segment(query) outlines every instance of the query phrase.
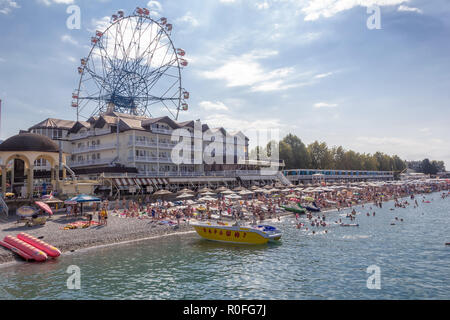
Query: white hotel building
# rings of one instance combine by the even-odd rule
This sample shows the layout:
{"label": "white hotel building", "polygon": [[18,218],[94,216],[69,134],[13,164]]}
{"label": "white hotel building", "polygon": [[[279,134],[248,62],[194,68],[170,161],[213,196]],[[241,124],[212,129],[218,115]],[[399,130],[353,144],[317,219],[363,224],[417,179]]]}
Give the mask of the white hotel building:
{"label": "white hotel building", "polygon": [[[108,112],[99,116],[93,117],[85,121],[71,121],[56,119],[47,119],[29,128],[28,132],[46,135],[60,144],[62,150],[70,155],[67,164],[77,175],[90,178],[107,177],[142,177],[141,181],[156,181],[165,185],[219,182],[230,182],[258,180],[267,182],[281,180],[278,175],[261,176],[259,171],[261,167],[271,165],[267,162],[248,160],[248,139],[241,131],[228,132],[223,128],[213,128],[195,121],[177,122],[168,117],[150,118],[112,112]],[[185,162],[177,165],[172,158],[172,151],[180,141],[171,141],[173,132],[181,133],[179,139],[190,139],[190,150],[184,154]],[[36,170],[47,170],[46,163],[35,163]],[[208,157],[213,160],[208,162]]]}

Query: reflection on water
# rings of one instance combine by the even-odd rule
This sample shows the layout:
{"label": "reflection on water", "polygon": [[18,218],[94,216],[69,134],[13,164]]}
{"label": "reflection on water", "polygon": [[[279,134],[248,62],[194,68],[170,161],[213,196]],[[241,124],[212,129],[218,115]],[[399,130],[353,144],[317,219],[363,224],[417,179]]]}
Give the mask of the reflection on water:
{"label": "reflection on water", "polygon": [[[433,200],[431,204],[421,204],[418,209],[411,208],[390,210],[394,204],[389,203],[376,210],[376,216],[367,217],[364,207],[356,210],[362,213],[356,217],[360,227],[346,228],[333,224],[326,228],[329,232],[312,235],[310,231],[295,229],[295,218],[290,217],[274,224],[283,231],[282,242],[255,246],[218,243],[201,239],[197,234],[190,234],[72,253],[44,264],[22,264],[0,268],[0,298],[39,299],[387,299],[450,298],[450,281],[448,277],[450,258],[449,249],[444,244],[449,241],[448,235],[450,199],[441,199],[435,194],[426,197]],[[381,290],[370,290],[366,288],[367,267],[374,264],[381,268]],[[68,290],[65,283],[70,275],[66,271],[71,264],[81,267],[81,290]],[[327,214],[327,222],[346,218],[335,212]],[[396,217],[403,218],[404,222],[391,226]]]}

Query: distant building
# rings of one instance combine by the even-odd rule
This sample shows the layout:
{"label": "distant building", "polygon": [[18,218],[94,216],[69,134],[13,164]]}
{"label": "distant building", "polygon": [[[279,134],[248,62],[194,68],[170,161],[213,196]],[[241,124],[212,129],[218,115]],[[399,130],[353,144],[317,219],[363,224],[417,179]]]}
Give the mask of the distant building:
{"label": "distant building", "polygon": [[391,171],[370,171],[348,170],[334,170],[328,169],[324,170],[312,169],[295,169],[293,170],[284,170],[283,173],[290,182],[294,184],[300,184],[322,182],[347,182],[366,181],[389,180],[394,180],[394,173]]}
{"label": "distant building", "polygon": [[420,172],[416,172],[416,170],[411,169],[407,169],[405,172],[400,174],[400,179],[403,181],[410,180],[427,179],[431,176]]}
{"label": "distant building", "polygon": [[444,179],[450,179],[450,171],[445,171],[447,172],[441,172],[437,173],[437,178]]}

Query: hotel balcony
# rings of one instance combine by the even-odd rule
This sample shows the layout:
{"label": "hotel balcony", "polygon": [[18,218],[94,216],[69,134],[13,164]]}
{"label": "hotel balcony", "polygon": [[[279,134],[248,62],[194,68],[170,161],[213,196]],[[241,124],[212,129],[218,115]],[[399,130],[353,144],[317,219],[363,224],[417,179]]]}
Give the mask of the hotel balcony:
{"label": "hotel balcony", "polygon": [[78,160],[73,161],[69,161],[69,167],[81,167],[88,166],[103,165],[110,164],[115,158],[103,158],[101,159],[96,159],[86,160],[76,161]]}
{"label": "hotel balcony", "polygon": [[74,134],[70,134],[69,136],[69,140],[77,140],[90,137],[103,135],[112,133],[111,132],[111,129],[100,129],[102,130],[89,131],[82,133]]}
{"label": "hotel balcony", "polygon": [[87,146],[82,147],[78,148],[74,148],[72,152],[74,154],[86,153],[88,152],[104,150],[112,149],[116,149],[116,144],[114,143],[110,143],[108,144],[103,144]]}
{"label": "hotel balcony", "polygon": [[154,163],[173,163],[170,157],[156,157],[146,156],[148,157],[142,156],[137,156],[135,157],[129,157],[128,160],[130,162],[135,162]]}
{"label": "hotel balcony", "polygon": [[158,134],[164,134],[171,135],[173,131],[174,130],[163,129],[161,128],[157,128],[152,126],[151,129],[152,132]]}
{"label": "hotel balcony", "polygon": [[[152,141],[135,141],[135,142],[134,146],[137,147],[152,148],[167,149],[172,149],[178,144],[176,143],[159,143]],[[128,145],[129,149],[131,147],[133,147],[132,142]]]}

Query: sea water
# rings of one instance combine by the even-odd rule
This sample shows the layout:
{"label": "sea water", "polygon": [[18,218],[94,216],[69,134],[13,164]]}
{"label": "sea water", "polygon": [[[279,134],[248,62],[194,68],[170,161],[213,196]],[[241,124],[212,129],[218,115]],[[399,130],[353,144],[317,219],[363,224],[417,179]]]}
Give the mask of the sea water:
{"label": "sea water", "polygon": [[[422,203],[423,196],[417,196],[419,207],[395,208],[393,202],[383,203],[382,209],[369,205],[355,207],[359,214],[354,222],[344,216],[351,210],[325,213],[329,226],[297,229],[295,216],[283,217],[281,221],[270,222],[282,231],[282,240],[278,243],[255,246],[218,243],[202,239],[195,233],[160,238],[151,240],[74,252],[43,264],[21,263],[0,267],[0,299],[450,299],[450,246],[445,245],[450,239],[450,198],[443,199],[435,192],[424,197],[432,203]],[[334,223],[339,219],[346,223],[358,223],[360,227],[342,227]],[[79,272],[79,289],[73,287],[74,281],[73,265]],[[373,265],[378,269],[377,278],[373,281]],[[374,281],[378,283],[378,290],[369,285]]]}

